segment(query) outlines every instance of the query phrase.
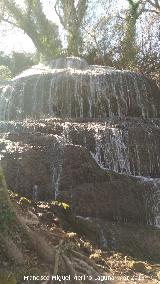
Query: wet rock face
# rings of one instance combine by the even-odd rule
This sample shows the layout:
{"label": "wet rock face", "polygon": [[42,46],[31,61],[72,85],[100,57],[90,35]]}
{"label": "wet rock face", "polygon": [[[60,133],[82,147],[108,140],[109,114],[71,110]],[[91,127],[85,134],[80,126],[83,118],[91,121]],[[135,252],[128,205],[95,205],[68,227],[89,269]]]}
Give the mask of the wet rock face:
{"label": "wet rock face", "polygon": [[[66,144],[80,145],[86,148],[91,154],[96,161],[102,168],[112,170],[116,172],[134,175],[137,176],[146,176],[155,178],[160,176],[160,147],[159,149],[160,139],[159,131],[160,123],[159,119],[124,119],[116,118],[103,121],[89,121],[81,120],[74,122],[70,120],[66,121],[58,119],[47,119],[36,121],[31,120],[29,121],[12,123],[14,122],[0,122],[1,142],[0,148],[2,155],[6,147],[8,153],[9,147],[3,142],[12,140],[14,143],[18,142],[17,147],[21,145],[21,139],[25,145],[36,144],[37,147],[49,142],[54,144],[53,140],[57,141],[57,145],[62,148]],[[57,150],[57,155],[61,151]],[[16,144],[11,146],[15,148]]]}
{"label": "wet rock face", "polygon": [[154,260],[159,262],[160,256],[159,244],[160,236],[160,230],[156,230],[149,227],[141,225],[141,226],[131,223],[124,224],[124,223],[111,222],[105,221],[101,219],[95,218],[85,218],[78,216],[76,218],[75,229],[83,231],[87,237],[97,244],[100,247],[104,249],[109,248],[112,250],[117,250],[122,251],[135,257],[139,257],[143,259],[145,258],[149,260]]}
{"label": "wet rock face", "polygon": [[49,159],[51,152],[48,148],[44,153],[37,148],[33,149],[28,148],[27,152],[21,153],[14,153],[14,155],[8,156],[6,157],[5,161],[2,161],[2,165],[4,169],[9,189],[13,189],[23,196],[26,196],[34,200],[53,198],[53,193],[51,192],[52,184],[52,163]]}
{"label": "wet rock face", "polygon": [[[150,131],[157,134],[158,119],[146,122],[146,129],[144,121],[136,120],[131,128],[131,120],[125,121],[112,119],[107,122],[79,122],[66,121],[55,119],[45,119],[37,121],[14,122],[0,123],[1,139],[0,150],[2,158],[2,164],[6,175],[8,186],[23,195],[43,200],[56,198],[61,201],[71,204],[72,209],[77,215],[94,217],[98,217],[105,220],[150,224],[159,226],[160,222],[159,206],[160,180],[158,179],[135,177],[129,175],[119,174],[114,171],[118,162],[125,165],[126,158],[125,153],[129,152],[127,146],[120,148],[112,147],[113,139],[108,140],[108,144],[103,146],[102,149],[105,153],[105,147],[111,151],[108,161],[112,160],[114,167],[108,170],[106,160],[106,170],[102,164],[101,152],[97,146],[95,137],[98,128],[101,134],[105,135],[106,131],[114,129],[113,134],[118,130],[128,127],[132,133],[131,140],[136,139],[136,132],[138,133]],[[142,138],[136,142],[139,148],[144,148],[144,143],[143,134]],[[142,171],[144,161],[139,159],[140,168]],[[132,158],[127,158],[128,162]],[[122,159],[120,162],[118,156]],[[5,133],[8,129],[9,133]],[[137,129],[135,126],[137,122]]]}
{"label": "wet rock face", "polygon": [[157,208],[160,195],[160,179],[149,179],[147,180],[140,178],[119,174],[111,171],[106,171],[100,168],[86,149],[80,146],[69,145],[65,147],[64,160],[59,187],[59,192],[58,199],[62,200],[71,204],[72,208],[76,215],[98,218],[105,220],[125,222],[141,223],[146,224],[154,224],[158,225],[158,221],[157,216],[159,209]]}
{"label": "wet rock face", "polygon": [[159,105],[160,97],[160,91],[153,82],[141,75],[133,72],[116,70],[110,67],[98,66],[90,66],[83,60],[79,58],[67,58],[58,60],[51,62],[48,66],[42,65],[36,66],[24,72],[12,80],[10,84],[2,89],[0,96],[0,120],[21,120],[25,118],[39,118],[43,116],[94,118],[103,118],[116,116],[125,117],[123,116],[142,117],[159,117],[160,113]]}
{"label": "wet rock face", "polygon": [[160,118],[160,91],[156,85],[143,76],[134,72],[114,70],[113,68],[101,66],[90,66],[83,60],[79,58],[62,58],[45,65],[35,66],[31,69],[24,72],[12,80],[8,85],[0,89],[0,142],[0,153],[7,180],[8,186],[23,195],[36,199],[44,200],[53,198],[70,203],[73,211],[77,214],[86,217],[99,218],[116,222],[130,222],[140,224],[148,224],[160,227],[160,210],[159,206],[160,194]]}
{"label": "wet rock face", "polygon": [[55,198],[56,186],[56,182],[58,178],[60,162],[62,158],[62,149],[56,138],[52,136],[39,133],[25,132],[20,124],[22,133],[17,131],[15,126],[15,133],[6,134],[2,134],[1,142],[0,146],[1,150],[1,161],[6,177],[7,183],[9,188],[19,193],[23,196],[26,196],[34,200],[46,200]]}

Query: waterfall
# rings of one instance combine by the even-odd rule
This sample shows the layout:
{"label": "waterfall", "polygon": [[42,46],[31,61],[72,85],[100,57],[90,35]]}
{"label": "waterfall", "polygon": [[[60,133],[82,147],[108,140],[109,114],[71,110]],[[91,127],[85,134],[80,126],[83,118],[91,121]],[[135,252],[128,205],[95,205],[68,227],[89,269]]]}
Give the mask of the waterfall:
{"label": "waterfall", "polygon": [[59,189],[60,177],[62,169],[63,160],[64,148],[64,141],[61,136],[55,135],[54,136],[54,137],[56,140],[57,141],[53,143],[53,155],[54,153],[53,160],[53,164],[52,168],[53,172],[52,181],[52,189],[55,195],[55,199],[56,201],[59,194]]}
{"label": "waterfall", "polygon": [[[140,181],[151,184],[153,191],[150,197],[146,196],[147,209],[152,203],[152,216],[147,216],[148,222],[153,223],[158,227],[160,226],[159,201],[160,153],[160,138],[159,134],[160,124],[160,110],[159,106],[160,98],[160,91],[154,83],[141,74],[124,70],[119,70],[106,66],[88,65],[84,59],[71,57],[69,58],[61,58],[45,64],[36,65],[18,75],[5,85],[0,87],[0,137],[1,141],[0,152],[2,159],[6,151],[12,154],[18,146],[21,152],[21,146],[15,137],[21,133],[21,135],[30,132],[30,135],[41,132],[48,135],[48,132],[43,132],[47,124],[51,123],[52,127],[48,129],[53,139],[52,150],[52,188],[57,200],[60,186],[64,152],[65,145],[70,144],[82,146],[86,148],[101,168],[127,175],[142,176]],[[146,178],[145,182],[142,177]]]}
{"label": "waterfall", "polygon": [[61,123],[63,133],[61,134],[66,144],[77,144],[86,147],[90,152],[92,156],[101,167],[105,169],[113,170],[117,172],[138,176],[142,175],[143,176],[158,177],[160,174],[160,153],[159,148],[160,138],[157,132],[157,127],[148,122],[147,128],[141,119],[141,126],[135,124],[140,120],[133,122],[132,120],[128,121],[122,120],[120,121],[111,119],[105,122],[95,122],[81,123],[69,122]]}
{"label": "waterfall", "polygon": [[95,140],[96,142],[95,153],[91,153],[92,155],[100,166],[107,169],[116,171],[117,172],[131,174],[130,167],[129,159],[127,151],[127,147],[124,142],[122,131],[121,129],[114,128],[106,126],[104,130],[103,131],[101,130],[97,127],[95,130]]}
{"label": "waterfall", "polygon": [[[7,133],[13,134],[33,132],[33,133],[42,132],[43,134],[43,127],[45,130],[46,124],[52,123],[52,134],[57,135],[56,142],[60,144],[62,148],[67,144],[80,145],[88,149],[92,156],[103,169],[113,170],[113,171],[136,176],[143,176],[155,178],[160,177],[160,150],[159,146],[160,142],[159,131],[160,124],[157,119],[151,121],[147,120],[147,124],[141,119],[127,119],[114,118],[99,122],[81,122],[81,123],[69,121],[63,121],[56,119],[48,119],[37,121],[10,122],[0,122],[0,137],[4,142],[3,137]],[[3,143],[2,148],[3,150]]]}
{"label": "waterfall", "polygon": [[20,120],[28,117],[37,118],[46,116],[75,117],[102,118],[118,116],[122,117],[129,116],[143,117],[146,118],[159,116],[159,108],[157,105],[157,100],[159,95],[159,91],[153,83],[143,76],[133,72],[116,70],[112,68],[101,66],[90,66],[83,60],[76,58],[60,59],[48,65],[41,65],[35,66],[16,77],[6,86],[2,90],[0,96],[0,116],[1,120]]}
{"label": "waterfall", "polygon": [[154,223],[157,228],[160,228],[160,179],[153,179],[153,186],[155,189],[155,193],[153,199],[154,197],[153,215],[154,213]]}
{"label": "waterfall", "polygon": [[9,107],[12,103],[12,95],[14,91],[14,87],[9,85],[6,86],[1,89],[0,104],[0,120],[2,121],[9,120]]}
{"label": "waterfall", "polygon": [[[158,228],[160,228],[160,178],[154,178],[156,179],[145,177],[137,177],[139,181],[147,186],[150,185],[152,191],[149,192],[151,193],[146,192],[146,196],[143,197],[145,201],[146,211],[146,218],[148,221],[148,225],[153,225]],[[149,215],[148,212],[148,208],[149,208],[151,213]]]}

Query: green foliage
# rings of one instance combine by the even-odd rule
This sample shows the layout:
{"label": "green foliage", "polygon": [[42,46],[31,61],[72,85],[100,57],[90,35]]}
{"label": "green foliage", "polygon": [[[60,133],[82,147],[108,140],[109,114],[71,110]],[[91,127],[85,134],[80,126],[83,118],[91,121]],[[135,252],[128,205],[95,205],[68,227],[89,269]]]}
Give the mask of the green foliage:
{"label": "green foliage", "polygon": [[[55,9],[61,23],[66,33],[67,45],[67,49],[62,49],[62,46],[59,35],[58,26],[47,18],[43,8],[43,0],[23,0],[23,8],[19,5],[17,0],[1,0],[1,21],[8,21],[25,32],[31,39],[37,49],[37,58],[36,63],[34,58],[30,55],[21,53],[13,53],[12,56],[7,56],[0,52],[0,65],[8,66],[14,76],[38,62],[42,62],[51,60],[62,55],[75,56],[82,56],[86,58],[90,64],[95,64],[95,57],[98,55],[100,59],[98,64],[108,65],[120,68],[137,69],[139,60],[143,58],[143,54],[148,54],[150,48],[152,48],[152,54],[156,50],[159,57],[158,45],[157,43],[159,34],[158,27],[158,22],[154,20],[157,25],[157,27],[152,25],[155,14],[159,15],[160,9],[159,1],[139,0],[126,0],[128,3],[128,10],[120,9],[119,0],[55,0]],[[150,73],[150,65],[141,63],[145,66],[145,74]],[[151,18],[151,25],[148,21],[148,16],[141,17],[141,21],[137,22],[143,12]],[[8,73],[4,79],[11,79]],[[155,73],[158,82],[160,79]],[[145,30],[145,22],[147,27]],[[140,31],[137,35],[137,30]],[[157,62],[157,69],[159,67]]]}
{"label": "green foliage", "polygon": [[0,165],[0,233],[5,231],[9,231],[7,230],[10,229],[10,226],[15,218],[15,216],[10,204],[8,197],[8,194],[6,185],[2,168]]}
{"label": "green foliage", "polygon": [[139,8],[140,6],[140,1],[127,0],[130,6],[130,11],[131,17],[136,18],[134,19],[138,19],[138,18],[140,14]]}
{"label": "green foliage", "polygon": [[67,211],[68,210],[70,210],[70,206],[67,204],[62,202],[54,201],[50,204],[58,206],[62,208]]}
{"label": "green foliage", "polygon": [[8,0],[2,2],[2,8],[4,12],[1,20],[5,20],[5,14],[9,15],[12,20],[11,23],[21,29],[30,37],[38,51],[46,60],[52,59],[60,54],[61,44],[59,37],[58,26],[47,18],[43,10],[43,6],[40,0],[25,0],[25,6],[23,9],[15,2],[17,1]]}
{"label": "green foliage", "polygon": [[159,69],[160,63],[160,57],[158,52],[153,49],[154,50],[150,50],[150,52],[143,53],[143,56],[140,56],[138,62],[138,69],[149,78],[155,81],[160,88],[160,67]]}
{"label": "green foliage", "polygon": [[138,52],[138,48],[136,44],[135,37],[135,21],[128,16],[128,18],[126,21],[126,30],[123,41],[122,40],[121,47],[121,59],[120,61],[122,66],[126,68],[132,69],[136,64],[136,60]]}
{"label": "green foliage", "polygon": [[65,203],[61,203],[61,205],[65,210],[69,210],[70,208],[70,206],[69,205]]}
{"label": "green foliage", "polygon": [[67,45],[68,43],[67,51],[68,55],[80,56],[78,55],[80,55],[82,51],[83,41],[81,30],[83,23],[87,10],[88,4],[88,0],[79,0],[78,2],[75,0],[57,0],[56,3],[55,8],[56,12],[59,17],[60,21],[67,33]]}
{"label": "green foliage", "polygon": [[127,12],[125,22],[125,28],[124,35],[123,39],[121,43],[121,47],[120,64],[121,64],[123,68],[134,69],[134,68],[137,64],[138,50],[139,52],[138,47],[136,41],[136,23],[139,16],[141,12],[139,8],[140,4],[140,2],[138,1],[128,0],[129,4],[129,9]]}
{"label": "green foliage", "polygon": [[10,56],[6,56],[5,54],[1,52],[0,55],[0,65],[3,65],[7,71],[8,69],[9,71],[9,77],[6,79],[10,78],[9,79],[11,78],[11,73],[14,77],[15,76],[25,70],[36,64],[38,64],[39,60],[40,59],[35,57],[38,55],[33,54],[18,52],[13,52]]}
{"label": "green foliage", "polygon": [[12,211],[6,202],[2,200],[0,200],[0,232],[2,232],[7,231],[10,227],[10,226],[14,220],[15,217]]}
{"label": "green foliage", "polygon": [[0,54],[0,65],[8,66],[11,71],[10,64],[11,66],[10,61],[11,61],[10,56],[6,55],[5,53],[1,51]]}
{"label": "green foliage", "polygon": [[7,66],[1,65],[0,66],[0,80],[10,80],[12,78],[12,74],[10,70]]}
{"label": "green foliage", "polygon": [[12,71],[12,73],[14,76],[20,73],[26,69],[30,68],[32,66],[36,63],[34,57],[35,56],[30,54],[19,52],[13,52],[10,58],[10,68]]}

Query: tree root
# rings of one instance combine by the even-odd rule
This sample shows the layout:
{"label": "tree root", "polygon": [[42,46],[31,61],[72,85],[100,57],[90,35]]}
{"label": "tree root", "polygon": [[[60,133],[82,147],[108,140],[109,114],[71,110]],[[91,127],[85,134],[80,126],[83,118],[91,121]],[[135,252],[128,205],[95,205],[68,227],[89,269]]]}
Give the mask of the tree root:
{"label": "tree root", "polygon": [[95,267],[93,268],[98,271],[98,269],[95,263],[92,261],[86,256],[77,251],[76,252],[74,249],[73,254],[76,258],[81,259],[85,262],[89,264],[87,265],[93,266],[91,267]]}
{"label": "tree root", "polygon": [[[19,228],[17,235],[22,241],[23,244],[25,240],[27,247],[29,246],[32,251],[35,251],[38,256],[46,263],[50,266],[50,275],[64,275],[64,273],[71,276],[71,283],[76,284],[77,280],[74,276],[92,276],[92,280],[86,280],[85,283],[93,284],[97,283],[95,279],[99,276],[98,269],[95,263],[86,256],[81,253],[75,249],[75,243],[70,239],[62,237],[60,240],[59,245],[57,246],[48,245],[46,240],[35,231],[30,228],[26,223],[24,219],[14,210],[15,217],[14,220],[14,229]],[[0,244],[4,246],[7,257],[14,260],[18,265],[24,264],[24,258],[23,254],[14,241],[10,235],[5,236],[5,234],[0,233]],[[81,278],[77,281],[81,284],[84,282]],[[50,282],[45,283],[54,283],[51,279]],[[109,283],[104,281],[103,281],[105,283]],[[65,283],[65,281],[62,282]]]}
{"label": "tree root", "polygon": [[36,251],[37,255],[39,255],[39,257],[43,259],[46,263],[51,264],[54,262],[55,254],[55,248],[52,246],[48,245],[46,241],[43,237],[38,235],[35,231],[31,230],[23,221],[19,216],[17,216],[18,220],[21,225],[22,229],[24,233],[25,236],[26,234],[28,241],[29,239],[29,244],[30,244],[34,251]]}
{"label": "tree root", "polygon": [[[66,265],[66,270],[67,270],[69,275],[71,275],[72,279],[72,283],[75,284],[76,284],[76,280],[74,280],[74,276],[76,275],[76,272],[71,261],[70,260],[67,256],[63,255],[62,258],[64,259],[65,267]],[[80,284],[82,284],[81,282]]]}
{"label": "tree root", "polygon": [[5,248],[5,253],[8,258],[11,259],[19,265],[25,264],[24,263],[24,258],[22,253],[21,250],[20,250],[12,239],[12,238],[7,235],[3,234],[5,235],[0,234],[0,238],[1,246]]}
{"label": "tree root", "polygon": [[[5,180],[0,167],[0,212],[2,212],[2,224],[0,234],[0,244],[7,255],[8,259],[13,260],[19,265],[24,264],[23,245],[22,248],[19,248],[19,244],[25,244],[32,252],[35,251],[38,256],[43,259],[45,263],[49,265],[51,275],[70,275],[72,284],[77,284],[77,279],[75,277],[76,275],[81,277],[85,275],[92,276],[92,280],[88,281],[91,284],[96,283],[95,278],[99,275],[98,270],[95,264],[80,252],[76,251],[75,244],[71,239],[67,237],[65,239],[65,233],[59,236],[60,242],[58,246],[48,245],[47,241],[35,231],[30,228],[27,224],[25,219],[19,213],[12,204],[8,194],[6,185]],[[16,238],[18,240],[18,246],[12,237],[15,232]],[[84,282],[80,278],[78,281],[81,284]],[[51,279],[49,283],[55,283]],[[13,225],[10,227],[11,223]],[[65,280],[62,282],[65,283]]]}
{"label": "tree root", "polygon": [[57,249],[56,250],[55,255],[54,272],[53,270],[54,275],[57,275],[58,273],[59,264],[60,260],[61,247],[63,243],[63,240],[61,240],[59,245]]}

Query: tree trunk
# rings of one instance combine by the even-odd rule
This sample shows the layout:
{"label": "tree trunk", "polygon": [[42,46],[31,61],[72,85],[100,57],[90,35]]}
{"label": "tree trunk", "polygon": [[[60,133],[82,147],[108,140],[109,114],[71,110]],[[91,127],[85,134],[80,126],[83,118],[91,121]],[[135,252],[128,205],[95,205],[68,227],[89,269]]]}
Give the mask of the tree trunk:
{"label": "tree trunk", "polygon": [[27,242],[29,242],[30,246],[36,251],[36,253],[48,263],[53,263],[55,250],[48,245],[43,238],[39,236],[26,225],[23,219],[19,216],[10,199],[7,188],[3,172],[1,165],[0,166],[0,245],[3,249],[3,251],[5,247],[5,253],[9,259],[13,260],[19,264],[23,264],[23,253],[17,245],[14,240],[14,235],[18,233],[21,240],[24,241],[23,238],[25,238]]}

